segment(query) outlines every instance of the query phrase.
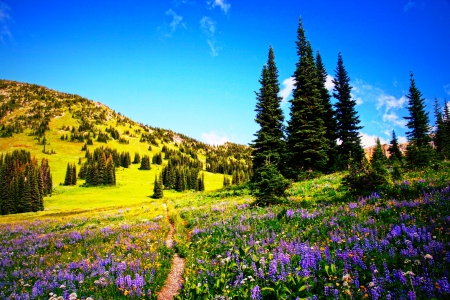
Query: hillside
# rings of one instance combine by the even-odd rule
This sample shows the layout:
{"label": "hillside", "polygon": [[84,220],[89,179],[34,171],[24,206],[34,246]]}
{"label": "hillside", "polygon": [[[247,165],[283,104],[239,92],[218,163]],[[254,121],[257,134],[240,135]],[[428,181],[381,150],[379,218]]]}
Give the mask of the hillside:
{"label": "hillside", "polygon": [[[37,85],[6,80],[0,80],[0,152],[4,153],[19,149],[26,149],[39,160],[44,157],[48,159],[53,177],[54,195],[46,200],[46,206],[54,205],[62,209],[70,203],[70,207],[78,206],[83,207],[113,205],[125,202],[129,204],[147,201],[152,193],[155,175],[159,175],[169,161],[169,154],[161,152],[165,149],[172,156],[192,164],[200,165],[205,181],[205,190],[214,190],[222,187],[224,172],[229,178],[234,173],[249,173],[251,169],[250,147],[229,143],[222,146],[211,146],[179,133],[138,123],[101,103],[93,101],[77,95],[60,92]],[[114,149],[119,153],[128,153],[132,160],[137,152],[140,156],[147,155],[151,158],[160,155],[163,160],[158,163],[152,163],[150,172],[139,170],[139,164],[132,164],[127,168],[116,168],[117,185],[113,187],[78,188],[85,181],[79,180],[76,186],[63,186],[67,164],[76,164],[78,171],[86,158],[88,152],[93,153],[95,148],[108,147]],[[169,190],[164,192],[166,197],[178,196],[179,192]],[[88,198],[94,197],[98,200],[94,205]]]}

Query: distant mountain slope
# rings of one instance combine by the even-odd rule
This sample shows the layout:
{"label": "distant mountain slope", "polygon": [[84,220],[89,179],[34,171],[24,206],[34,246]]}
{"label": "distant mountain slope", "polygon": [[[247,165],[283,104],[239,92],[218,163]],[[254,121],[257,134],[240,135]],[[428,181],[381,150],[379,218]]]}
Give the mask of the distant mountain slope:
{"label": "distant mountain slope", "polygon": [[[212,146],[171,130],[159,128],[136,122],[116,111],[99,102],[93,101],[78,95],[65,93],[34,84],[23,83],[9,80],[0,80],[0,151],[5,152],[20,148],[27,148],[33,155],[48,157],[52,166],[56,165],[58,175],[53,178],[62,178],[66,164],[81,161],[85,154],[83,146],[94,148],[105,146],[115,148],[119,151],[127,151],[132,155],[137,152],[154,156],[162,152],[163,146],[191,159],[198,159],[203,162],[203,170],[215,173],[224,173],[230,175],[234,172],[251,172],[251,147],[231,143],[227,143],[221,146]],[[164,160],[163,164],[168,162]]]}

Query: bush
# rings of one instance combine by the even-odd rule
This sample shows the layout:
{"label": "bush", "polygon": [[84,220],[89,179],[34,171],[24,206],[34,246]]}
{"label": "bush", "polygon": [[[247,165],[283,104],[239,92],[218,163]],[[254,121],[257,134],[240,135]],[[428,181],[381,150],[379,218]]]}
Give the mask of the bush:
{"label": "bush", "polygon": [[282,202],[286,197],[286,189],[290,186],[290,181],[284,178],[283,176],[276,168],[273,164],[267,162],[266,164],[259,168],[255,175],[254,179],[251,185],[251,192],[256,198],[254,205],[265,206]]}

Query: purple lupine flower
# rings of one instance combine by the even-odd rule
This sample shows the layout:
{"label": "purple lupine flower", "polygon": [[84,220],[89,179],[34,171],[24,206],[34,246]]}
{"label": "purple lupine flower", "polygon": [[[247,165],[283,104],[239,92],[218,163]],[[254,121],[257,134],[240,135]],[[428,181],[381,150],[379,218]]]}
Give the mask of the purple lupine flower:
{"label": "purple lupine flower", "polygon": [[290,209],[289,208],[286,212],[287,219],[288,218],[293,218],[294,214],[294,210]]}
{"label": "purple lupine flower", "polygon": [[416,296],[414,291],[409,291],[407,295],[408,299],[411,300],[416,300]]}
{"label": "purple lupine flower", "polygon": [[262,299],[261,294],[261,293],[260,289],[258,285],[256,285],[251,291],[251,296],[252,300],[260,300]]}

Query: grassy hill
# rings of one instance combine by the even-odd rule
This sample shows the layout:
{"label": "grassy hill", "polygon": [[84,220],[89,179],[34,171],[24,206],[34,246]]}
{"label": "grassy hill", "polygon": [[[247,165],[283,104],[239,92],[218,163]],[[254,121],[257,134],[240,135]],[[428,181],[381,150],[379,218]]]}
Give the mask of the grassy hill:
{"label": "grassy hill", "polygon": [[[218,152],[219,148],[210,146],[181,134],[135,122],[100,103],[89,100],[80,96],[56,91],[40,86],[0,79],[0,152],[4,153],[18,149],[26,149],[39,159],[44,157],[49,160],[55,189],[52,197],[45,199],[45,209],[50,211],[123,205],[131,205],[149,201],[152,194],[155,175],[160,173],[168,162],[165,158],[160,166],[153,164],[150,171],[141,171],[138,164],[133,164],[128,168],[116,168],[117,185],[113,187],[99,187],[81,188],[83,181],[79,180],[76,186],[63,186],[67,164],[74,163],[80,168],[79,161],[84,162],[86,152],[81,150],[88,138],[93,139],[93,145],[88,147],[91,152],[97,147],[109,147],[121,152],[129,152],[132,159],[135,154],[154,156],[161,152],[164,145],[170,149],[194,154],[197,159],[204,164],[205,190],[215,190],[222,187],[224,174],[208,172],[207,157]],[[249,149],[244,146],[230,144],[224,145],[233,151],[226,153],[225,161],[249,164]],[[100,133],[108,136],[108,143],[96,142]],[[169,190],[165,192],[165,197],[179,197],[179,192]],[[111,128],[118,136],[112,137]],[[61,137],[68,137],[62,141]]]}

